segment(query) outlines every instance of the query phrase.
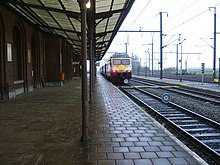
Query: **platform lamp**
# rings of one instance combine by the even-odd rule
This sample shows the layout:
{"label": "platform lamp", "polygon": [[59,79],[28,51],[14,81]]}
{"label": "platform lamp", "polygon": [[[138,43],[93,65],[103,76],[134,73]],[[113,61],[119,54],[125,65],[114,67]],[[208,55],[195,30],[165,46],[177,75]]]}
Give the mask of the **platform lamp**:
{"label": "platform lamp", "polygon": [[77,0],[78,4],[79,3],[81,14],[81,32],[82,36],[81,45],[82,66],[82,134],[81,141],[83,142],[87,142],[89,139],[89,107],[88,94],[87,75],[87,32],[86,34],[87,26],[87,8],[90,7],[90,1],[88,0]]}
{"label": "platform lamp", "polygon": [[91,3],[90,0],[86,0],[86,7],[87,9],[91,7]]}

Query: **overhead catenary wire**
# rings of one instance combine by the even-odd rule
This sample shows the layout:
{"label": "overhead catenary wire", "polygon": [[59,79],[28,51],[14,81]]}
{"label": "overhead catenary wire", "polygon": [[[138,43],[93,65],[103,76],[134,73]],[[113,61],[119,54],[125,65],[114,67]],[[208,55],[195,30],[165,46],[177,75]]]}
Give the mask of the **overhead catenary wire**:
{"label": "overhead catenary wire", "polygon": [[[141,11],[137,16],[136,18],[135,16],[135,18],[132,22],[128,27],[130,27],[131,28],[135,23],[141,15],[146,9],[149,5],[152,0],[149,0],[142,10]],[[127,33],[122,36],[123,39],[125,35],[128,37],[128,34]],[[127,40],[127,39],[126,38],[126,40]]]}
{"label": "overhead catenary wire", "polygon": [[209,12],[208,8],[207,10],[203,11],[200,13],[196,15],[185,21],[174,27],[166,32],[167,33],[185,24],[188,22],[189,22],[203,14],[207,12],[208,10]]}
{"label": "overhead catenary wire", "polygon": [[[194,5],[200,0],[195,0],[195,1],[191,3],[185,7],[176,14],[174,14],[176,15],[172,17],[168,22],[170,22],[171,21],[179,15],[192,7],[194,6],[192,5]],[[189,2],[191,2],[191,0],[189,0],[186,4]],[[176,2],[177,2],[177,1],[176,0]]]}
{"label": "overhead catenary wire", "polygon": [[149,0],[147,4],[145,6],[137,16],[134,20],[130,26],[130,27],[134,26],[132,25],[137,21],[140,16],[145,10],[148,6],[152,0]]}
{"label": "overhead catenary wire", "polygon": [[[210,11],[208,8],[207,9],[201,12],[186,20],[179,24],[167,31],[165,32],[167,33],[172,31],[180,27],[181,26],[182,26],[191,21],[197,18],[207,12]],[[216,4],[215,6],[216,8],[219,4],[220,6],[220,3]]]}

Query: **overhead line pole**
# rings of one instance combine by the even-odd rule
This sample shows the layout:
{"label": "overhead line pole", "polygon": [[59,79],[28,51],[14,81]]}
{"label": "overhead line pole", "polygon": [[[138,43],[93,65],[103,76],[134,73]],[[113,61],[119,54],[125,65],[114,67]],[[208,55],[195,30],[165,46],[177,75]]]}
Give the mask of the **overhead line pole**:
{"label": "overhead line pole", "polygon": [[162,52],[163,47],[162,43],[163,45],[162,38],[162,34],[163,36],[162,31],[162,12],[160,12],[160,79],[164,78],[163,77],[163,70],[162,72],[163,64],[163,53]]}
{"label": "overhead line pole", "polygon": [[212,45],[214,45],[213,60],[213,81],[214,81],[216,74],[216,7],[214,7],[214,44]]}
{"label": "overhead line pole", "polygon": [[154,58],[153,51],[154,46],[153,41],[153,35],[152,38],[152,77],[153,75],[153,56]]}
{"label": "overhead line pole", "polygon": [[214,31],[213,46],[213,81],[214,81],[216,74],[216,33],[217,35],[216,30],[216,7],[209,7],[209,9],[214,9]]}
{"label": "overhead line pole", "polygon": [[163,13],[167,13],[167,17],[168,15],[168,13],[166,12],[161,12],[159,13],[160,15],[160,79],[164,78],[163,77],[163,39],[162,41],[163,37],[163,33],[162,22],[162,15]]}

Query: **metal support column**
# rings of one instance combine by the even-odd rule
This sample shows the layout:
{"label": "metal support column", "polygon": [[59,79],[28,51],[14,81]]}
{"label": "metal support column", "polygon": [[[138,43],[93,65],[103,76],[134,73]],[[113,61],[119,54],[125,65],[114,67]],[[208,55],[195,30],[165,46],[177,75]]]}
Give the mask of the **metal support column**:
{"label": "metal support column", "polygon": [[182,42],[181,45],[181,58],[180,71],[180,82],[182,82],[182,78],[183,74],[182,69]]}
{"label": "metal support column", "polygon": [[178,57],[179,59],[178,54],[178,44],[176,44],[176,75],[178,75],[178,64],[179,62]]}
{"label": "metal support column", "polygon": [[90,8],[88,12],[88,25],[89,33],[88,31],[89,35],[89,44],[90,60],[90,86],[89,95],[90,105],[92,102],[94,87],[94,79],[95,75],[94,71],[95,63],[94,57],[95,53],[94,51],[95,49],[94,45],[95,41],[94,35],[95,37],[95,17],[94,19],[95,11],[95,0],[90,0],[90,4],[91,4]]}
{"label": "metal support column", "polygon": [[163,77],[163,53],[162,50],[163,52],[163,48],[162,35],[163,35],[162,32],[162,12],[160,12],[160,79],[164,78]]}
{"label": "metal support column", "polygon": [[93,64],[94,66],[93,61],[93,50],[92,46],[93,44],[92,37],[89,42],[90,44],[89,49],[90,47],[90,52],[89,50],[90,56],[90,86],[89,90],[90,88],[89,93],[89,103],[91,104],[92,103],[92,99],[93,87],[93,73],[94,75],[93,70]]}
{"label": "metal support column", "polygon": [[164,78],[163,77],[163,39],[162,41],[163,37],[163,31],[162,24],[163,26],[162,21],[162,14],[165,13],[167,14],[167,18],[168,17],[168,13],[166,12],[161,12],[159,13],[160,15],[160,79]]}
{"label": "metal support column", "polygon": [[216,74],[216,7],[214,7],[214,36],[213,51],[213,81],[214,81]]}
{"label": "metal support column", "polygon": [[154,57],[153,52],[153,46],[154,48],[153,43],[153,36],[152,38],[152,77],[153,75],[153,61]]}
{"label": "metal support column", "polygon": [[148,60],[149,66],[149,77],[150,75],[150,52],[148,50],[149,58],[149,62]]}
{"label": "metal support column", "polygon": [[82,40],[81,45],[82,43],[82,51],[81,49],[82,57],[82,134],[81,141],[83,142],[87,142],[89,138],[89,121],[88,123],[89,115],[88,96],[87,76],[87,32],[86,34],[87,17],[86,0],[78,0],[79,5],[80,3],[81,15],[81,26]]}
{"label": "metal support column", "polygon": [[217,35],[216,30],[216,7],[209,7],[209,9],[214,9],[214,29],[213,36],[214,34],[213,39],[213,81],[214,81],[216,74],[216,33]]}
{"label": "metal support column", "polygon": [[219,60],[219,72],[218,83],[220,86],[220,57]]}

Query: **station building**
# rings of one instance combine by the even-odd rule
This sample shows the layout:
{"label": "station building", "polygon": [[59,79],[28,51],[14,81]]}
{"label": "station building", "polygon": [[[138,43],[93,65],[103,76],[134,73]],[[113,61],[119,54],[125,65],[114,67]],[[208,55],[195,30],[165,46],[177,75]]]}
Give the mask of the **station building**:
{"label": "station building", "polygon": [[[40,88],[52,86],[59,86],[72,81],[73,76],[77,76],[82,75],[82,82],[86,82],[86,72],[84,72],[86,65],[85,61],[90,59],[90,67],[90,73],[94,78],[95,62],[101,60],[110,45],[131,8],[135,0],[120,0],[116,1],[112,0],[102,1],[88,0],[60,1],[52,0],[48,1],[42,0],[35,1],[31,0],[2,0],[0,3],[0,79],[0,99],[9,99],[15,97],[19,94],[32,91],[36,88]],[[91,7],[87,8],[86,5],[89,1]],[[87,87],[83,86],[82,91]]]}
{"label": "station building", "polygon": [[8,99],[12,98],[21,93],[33,91],[36,88],[41,88],[49,86],[60,86],[71,81],[73,76],[76,75],[79,70],[77,65],[72,66],[73,62],[78,65],[80,59],[75,56],[73,52],[72,47],[68,41],[64,38],[60,36],[49,33],[47,33],[32,25],[20,16],[15,13],[4,6],[0,4],[0,75],[0,99]]}

